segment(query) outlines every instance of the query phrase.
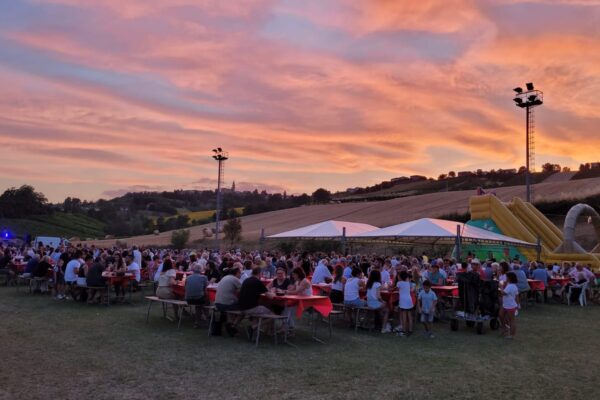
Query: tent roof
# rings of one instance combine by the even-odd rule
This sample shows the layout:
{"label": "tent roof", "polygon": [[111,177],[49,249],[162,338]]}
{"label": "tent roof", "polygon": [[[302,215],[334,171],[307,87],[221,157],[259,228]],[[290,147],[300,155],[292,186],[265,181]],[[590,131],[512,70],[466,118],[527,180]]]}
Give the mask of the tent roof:
{"label": "tent roof", "polygon": [[388,227],[354,236],[354,239],[371,239],[390,240],[408,243],[437,244],[454,244],[457,236],[457,226],[460,226],[461,236],[461,241],[474,243],[487,244],[514,245],[520,247],[536,247],[536,244],[530,243],[517,239],[458,222],[445,220],[424,218]]}
{"label": "tent roof", "polygon": [[378,229],[378,227],[366,224],[342,221],[330,220],[326,221],[273,235],[268,236],[267,239],[288,238],[313,238],[341,238],[343,235],[343,229],[346,228],[346,237],[352,237],[357,235],[361,235],[367,232],[373,231]]}

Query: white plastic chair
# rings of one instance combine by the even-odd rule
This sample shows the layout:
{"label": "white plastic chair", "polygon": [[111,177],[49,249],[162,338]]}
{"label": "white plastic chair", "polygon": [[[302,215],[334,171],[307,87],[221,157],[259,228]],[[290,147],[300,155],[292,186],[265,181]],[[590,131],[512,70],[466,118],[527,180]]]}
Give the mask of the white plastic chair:
{"label": "white plastic chair", "polygon": [[[588,283],[586,282],[580,286],[581,290],[581,292],[578,299],[581,307],[587,305],[587,295]],[[571,297],[571,291],[573,287],[574,286],[570,286],[569,289],[567,296],[568,305],[570,305]]]}

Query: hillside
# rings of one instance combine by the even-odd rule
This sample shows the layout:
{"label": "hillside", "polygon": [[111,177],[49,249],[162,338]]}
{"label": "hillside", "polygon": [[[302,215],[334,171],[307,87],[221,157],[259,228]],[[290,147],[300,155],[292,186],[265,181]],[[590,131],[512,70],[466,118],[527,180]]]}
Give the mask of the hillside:
{"label": "hillside", "polygon": [[[257,241],[260,237],[261,229],[265,228],[265,234],[269,235],[330,219],[335,219],[366,223],[382,227],[388,226],[423,217],[436,217],[455,213],[462,214],[468,211],[468,199],[475,194],[473,190],[426,194],[383,201],[362,202],[305,206],[241,217],[244,241]],[[535,201],[554,201],[585,197],[600,193],[600,178],[554,183],[541,183],[534,186]],[[158,235],[146,235],[123,239],[130,245],[169,245],[171,232],[163,232]],[[496,193],[501,200],[507,201],[517,196],[524,196],[524,186],[496,188]],[[189,228],[191,241],[203,239],[203,229],[213,225],[207,224]],[[111,246],[115,244],[114,240],[87,242],[103,246]]]}
{"label": "hillside", "polygon": [[24,219],[18,219],[0,218],[0,226],[8,228],[13,235],[23,237],[28,233],[33,237],[38,236],[57,236],[69,238],[73,237],[86,238],[104,237],[104,224],[97,220],[81,214],[72,214],[56,212],[54,214],[34,216]]}

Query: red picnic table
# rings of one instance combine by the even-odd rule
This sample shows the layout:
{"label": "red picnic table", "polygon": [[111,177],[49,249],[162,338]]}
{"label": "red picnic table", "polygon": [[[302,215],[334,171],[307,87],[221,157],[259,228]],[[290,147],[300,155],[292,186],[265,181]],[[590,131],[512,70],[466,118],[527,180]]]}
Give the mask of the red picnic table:
{"label": "red picnic table", "polygon": [[545,286],[543,281],[539,280],[528,279],[528,283],[531,291],[543,291],[545,290]]}
{"label": "red picnic table", "polygon": [[125,273],[122,275],[120,275],[114,272],[103,272],[102,275],[103,278],[108,281],[109,285],[113,286],[125,284],[126,284],[130,282],[128,281],[135,280],[135,274],[131,273]]}
{"label": "red picnic table", "polygon": [[315,295],[311,296],[291,295],[277,296],[270,298],[263,294],[262,301],[267,305],[275,303],[287,306],[288,307],[296,307],[296,314],[297,318],[301,318],[304,311],[310,308],[314,309],[324,317],[328,317],[333,308],[333,306],[328,296],[317,296]]}
{"label": "red picnic table", "polygon": [[552,286],[559,285],[563,287],[567,285],[571,282],[571,278],[567,277],[555,277],[553,278],[549,278],[548,281],[548,286]]}
{"label": "red picnic table", "polygon": [[439,297],[455,297],[459,296],[459,290],[458,286],[442,285],[432,285],[431,288],[436,294]]}

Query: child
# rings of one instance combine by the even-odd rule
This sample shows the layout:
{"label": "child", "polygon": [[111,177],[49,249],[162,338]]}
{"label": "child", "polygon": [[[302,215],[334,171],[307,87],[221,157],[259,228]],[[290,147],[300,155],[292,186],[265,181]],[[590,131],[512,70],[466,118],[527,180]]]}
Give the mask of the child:
{"label": "child", "polygon": [[414,306],[413,300],[411,294],[413,287],[409,279],[408,271],[402,270],[399,275],[400,280],[398,281],[397,286],[399,290],[399,312],[402,329],[397,336],[408,336],[412,334],[413,323],[412,316],[412,310]]}
{"label": "child", "polygon": [[502,299],[502,306],[500,310],[500,319],[503,326],[503,336],[508,339],[513,339],[516,334],[516,319],[515,319],[517,311],[520,307],[519,300],[519,290],[517,286],[518,279],[514,272],[509,272],[506,274],[507,282],[503,289],[501,289]]}
{"label": "child", "polygon": [[437,297],[435,293],[431,290],[431,283],[428,279],[423,282],[423,289],[419,292],[418,297],[418,308],[420,312],[421,316],[421,322],[423,323],[425,330],[425,335],[430,338],[434,338],[432,327],[434,318],[434,314],[437,302]]}

